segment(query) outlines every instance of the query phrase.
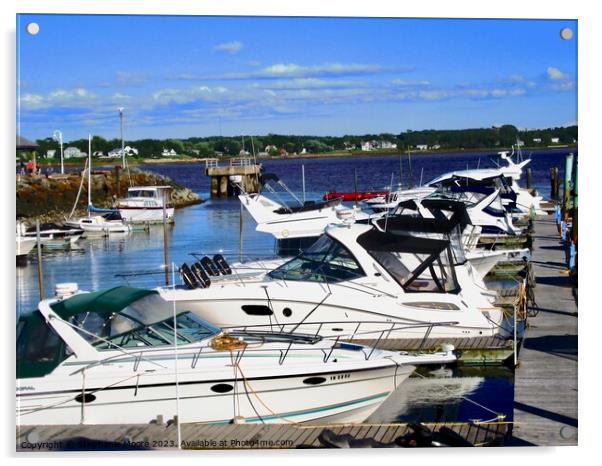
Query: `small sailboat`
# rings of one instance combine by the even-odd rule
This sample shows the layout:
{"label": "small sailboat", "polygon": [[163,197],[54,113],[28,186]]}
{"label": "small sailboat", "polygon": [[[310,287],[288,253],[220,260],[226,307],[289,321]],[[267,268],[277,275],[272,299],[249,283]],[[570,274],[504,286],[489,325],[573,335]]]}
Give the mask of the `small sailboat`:
{"label": "small sailboat", "polygon": [[16,425],[113,424],[147,424],[161,415],[165,419],[178,418],[179,422],[220,423],[330,423],[334,422],[357,423],[366,419],[411,375],[416,365],[453,363],[456,359],[451,346],[438,353],[420,354],[396,353],[322,338],[318,336],[289,333],[249,332],[228,333],[186,311],[175,311],[172,304],[162,299],[156,291],[124,287],[89,293],[79,292],[76,284],[57,284],[57,297],[41,301],[36,311],[21,316],[18,323],[17,350]]}
{"label": "small sailboat", "polygon": [[[88,186],[88,216],[85,217],[73,218],[73,210],[69,219],[64,222],[65,225],[83,230],[87,236],[105,236],[109,234],[123,234],[131,231],[130,227],[119,214],[111,209],[104,209],[100,212],[92,203],[92,181],[91,172],[92,160],[91,135],[89,135],[88,174],[87,172]],[[74,210],[79,198],[79,193],[74,206]],[[83,173],[82,175],[82,185],[83,183]]]}

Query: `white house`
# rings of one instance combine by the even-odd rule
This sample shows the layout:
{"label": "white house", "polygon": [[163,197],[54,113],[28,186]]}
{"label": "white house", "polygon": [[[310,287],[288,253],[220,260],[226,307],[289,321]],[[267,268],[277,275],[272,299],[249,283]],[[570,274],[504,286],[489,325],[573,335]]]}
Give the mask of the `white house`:
{"label": "white house", "polygon": [[435,145],[431,146],[431,149],[435,150],[439,150],[441,148],[440,144],[433,144]]}
{"label": "white house", "polygon": [[[123,150],[124,151],[126,156],[129,156],[138,155],[139,151],[135,148],[129,146],[125,146]],[[122,157],[123,154],[121,148],[117,148],[112,150],[106,155],[109,157]]]}
{"label": "white house", "polygon": [[96,157],[104,158],[105,156],[104,152],[102,151],[95,151],[94,153],[93,151],[93,156]]}
{"label": "white house", "polygon": [[273,151],[278,151],[278,148],[274,145],[267,145],[264,150],[267,153],[269,153]]}
{"label": "white house", "polygon": [[164,148],[162,151],[161,156],[166,157],[172,156],[176,156],[177,154],[175,150],[173,148],[168,150]]}
{"label": "white house", "polygon": [[362,140],[361,145],[361,150],[364,151],[370,151],[373,149],[372,144],[370,141],[363,142]]}
{"label": "white house", "polygon": [[72,158],[76,158],[87,157],[87,153],[81,151],[76,147],[71,146],[64,149],[64,157],[65,159]]}
{"label": "white house", "polygon": [[517,146],[519,147],[523,147],[525,145],[524,141],[520,140],[517,140]]}
{"label": "white house", "polygon": [[416,147],[418,150],[425,151],[428,149],[428,145],[426,144],[420,144],[416,145]]}
{"label": "white house", "polygon": [[533,143],[540,144],[542,141],[542,139],[538,137],[539,138],[534,138],[532,139]]}
{"label": "white house", "polygon": [[559,137],[552,137],[551,139],[551,143],[554,144],[559,144],[560,140],[559,142]]}
{"label": "white house", "polygon": [[397,144],[396,143],[392,143],[389,141],[385,141],[381,140],[376,143],[376,146],[381,149],[395,149],[397,148]]}
{"label": "white house", "polygon": [[46,158],[54,158],[56,153],[56,150],[47,150],[46,154]]}

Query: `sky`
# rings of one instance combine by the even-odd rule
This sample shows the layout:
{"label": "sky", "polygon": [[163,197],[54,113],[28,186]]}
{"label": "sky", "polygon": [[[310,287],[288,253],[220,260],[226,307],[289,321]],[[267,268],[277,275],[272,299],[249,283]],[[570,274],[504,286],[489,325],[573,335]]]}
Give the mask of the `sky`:
{"label": "sky", "polygon": [[[60,129],[66,141],[87,137],[88,132],[108,138],[120,137],[118,108],[123,106],[125,139],[277,134],[332,135],[379,133],[399,133],[405,130],[478,128],[511,123],[520,128],[542,128],[577,124],[577,20],[418,19],[149,16],[77,15],[25,15],[17,15],[17,132],[29,139],[45,138]],[[37,35],[25,33],[26,24],[34,22],[40,26]],[[569,27],[573,32],[572,40],[562,40],[559,30]]]}

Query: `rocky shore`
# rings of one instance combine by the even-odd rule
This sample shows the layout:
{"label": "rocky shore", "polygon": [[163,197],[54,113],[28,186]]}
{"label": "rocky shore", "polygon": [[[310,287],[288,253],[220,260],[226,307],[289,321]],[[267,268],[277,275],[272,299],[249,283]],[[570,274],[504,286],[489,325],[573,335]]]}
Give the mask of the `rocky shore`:
{"label": "rocky shore", "polygon": [[[16,215],[18,219],[29,221],[38,219],[42,222],[55,222],[63,220],[69,215],[76,200],[81,181],[81,174],[55,174],[50,176],[22,175],[17,175],[16,190]],[[113,171],[92,171],[92,202],[97,207],[111,207],[115,196],[116,198],[125,196],[131,181],[126,173]],[[132,186],[168,185],[173,187],[171,194],[171,202],[177,208],[204,202],[198,195],[187,188],[176,183],[168,177],[150,172],[132,168],[130,172]],[[82,214],[86,212],[88,193],[87,177],[84,181],[75,213]]]}

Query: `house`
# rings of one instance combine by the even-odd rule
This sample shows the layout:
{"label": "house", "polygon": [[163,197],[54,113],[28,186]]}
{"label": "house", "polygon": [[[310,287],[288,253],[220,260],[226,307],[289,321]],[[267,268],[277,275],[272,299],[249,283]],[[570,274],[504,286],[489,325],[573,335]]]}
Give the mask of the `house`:
{"label": "house", "polygon": [[161,156],[166,157],[176,156],[177,154],[175,150],[173,148],[169,150],[164,148],[162,151]]}
{"label": "house", "polygon": [[265,152],[270,153],[276,151],[278,151],[278,148],[274,145],[267,145],[264,150]]}
{"label": "house", "polygon": [[262,151],[257,153],[257,157],[267,157],[269,156],[268,152]]}
{"label": "house", "polygon": [[377,148],[382,149],[396,149],[398,144],[392,143],[389,141],[381,141],[383,140],[379,141],[374,144]]}
{"label": "house", "polygon": [[442,147],[441,146],[440,144],[433,144],[435,145],[431,146],[431,149],[434,150],[438,150]]}
{"label": "house", "polygon": [[46,155],[46,157],[47,159],[54,158],[56,153],[56,150],[47,150]]}
{"label": "house", "polygon": [[239,156],[242,157],[247,157],[251,155],[251,153],[249,151],[242,149],[239,152]]}
{"label": "house", "polygon": [[343,142],[343,143],[345,150],[352,150],[356,149],[356,146],[353,144],[347,141]]}
{"label": "house", "polygon": [[525,145],[524,141],[520,140],[517,140],[517,146],[519,147],[523,147]]}
{"label": "house", "polygon": [[107,157],[115,158],[124,156],[123,155],[123,151],[127,157],[128,156],[138,155],[139,151],[135,148],[129,146],[125,146],[122,153],[121,148],[117,148],[110,151],[107,155]]}
{"label": "house", "polygon": [[538,137],[539,138],[533,138],[532,141],[533,143],[540,144],[542,141],[542,139]]}
{"label": "house", "polygon": [[415,147],[419,150],[424,151],[428,150],[428,145],[426,144],[419,144]]}
{"label": "house", "polygon": [[363,142],[362,140],[361,145],[361,150],[364,151],[371,151],[373,148],[372,143],[369,141]]}
{"label": "house", "polygon": [[279,151],[279,155],[282,156],[287,156],[288,154],[288,152],[283,148],[282,147]]}
{"label": "house", "polygon": [[305,147],[303,147],[300,153],[302,155],[307,153],[307,151]]}
{"label": "house", "polygon": [[551,139],[551,143],[554,144],[559,144],[560,140],[559,142],[559,137],[552,137]]}
{"label": "house", "polygon": [[78,158],[87,157],[87,153],[81,151],[76,147],[71,146],[64,149],[64,157],[65,159],[72,158]]}
{"label": "house", "polygon": [[105,156],[104,152],[102,151],[97,151],[93,152],[93,157],[95,157],[104,158]]}

